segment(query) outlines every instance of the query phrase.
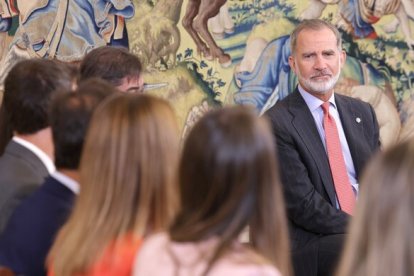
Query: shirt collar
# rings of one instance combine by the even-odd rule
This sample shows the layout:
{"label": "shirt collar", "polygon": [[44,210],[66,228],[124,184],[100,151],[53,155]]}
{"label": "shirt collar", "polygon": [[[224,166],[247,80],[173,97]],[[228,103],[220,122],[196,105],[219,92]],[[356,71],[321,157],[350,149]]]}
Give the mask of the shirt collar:
{"label": "shirt collar", "polygon": [[32,143],[28,142],[28,141],[15,136],[13,136],[12,140],[17,143],[26,148],[35,154],[41,161],[45,166],[49,174],[53,173],[56,169],[54,164],[50,157],[43,151],[38,147]]}
{"label": "shirt collar", "polygon": [[[299,85],[298,84],[298,88],[299,92],[305,101],[307,105],[311,112],[313,112],[319,108],[320,108],[323,103],[323,101],[318,98],[307,92]],[[336,109],[335,97],[335,93],[332,93],[331,98],[330,96],[329,101],[334,107]]]}
{"label": "shirt collar", "polygon": [[55,171],[51,176],[57,180],[62,184],[72,191],[74,194],[78,195],[80,190],[80,187],[78,182],[66,175],[58,171]]}

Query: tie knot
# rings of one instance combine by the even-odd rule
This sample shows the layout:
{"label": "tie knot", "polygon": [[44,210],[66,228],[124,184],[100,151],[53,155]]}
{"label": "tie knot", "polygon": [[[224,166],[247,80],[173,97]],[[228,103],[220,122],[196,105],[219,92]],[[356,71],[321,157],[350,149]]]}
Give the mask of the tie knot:
{"label": "tie knot", "polygon": [[326,102],[324,102],[321,106],[323,110],[324,114],[329,114],[329,110],[330,102],[328,101]]}

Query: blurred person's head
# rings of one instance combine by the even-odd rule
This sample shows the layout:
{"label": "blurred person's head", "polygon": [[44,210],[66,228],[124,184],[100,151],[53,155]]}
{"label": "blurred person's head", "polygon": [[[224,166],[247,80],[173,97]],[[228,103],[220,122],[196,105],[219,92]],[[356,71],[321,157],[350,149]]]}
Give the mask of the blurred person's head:
{"label": "blurred person's head", "polygon": [[356,210],[356,214],[352,221],[350,231],[338,272],[338,276],[363,276],[414,275],[414,242],[412,238],[414,227],[414,140],[409,140],[396,145],[377,155],[368,166],[361,180],[361,190]]}
{"label": "blurred person's head", "polygon": [[5,80],[3,103],[1,109],[0,119],[1,125],[0,152],[3,152],[5,147],[10,140],[13,134],[26,135],[31,135],[50,126],[48,114],[49,106],[52,96],[58,93],[66,92],[71,90],[73,85],[73,72],[69,67],[62,63],[50,60],[40,59],[29,59],[17,63],[9,72]]}
{"label": "blurred person's head", "polygon": [[178,129],[174,113],[170,105],[164,100],[147,95],[139,95],[118,93],[102,103],[95,112],[92,118],[81,160],[80,179],[82,190],[71,216],[59,235],[49,256],[52,261],[54,274],[63,276],[86,270],[96,259],[104,248],[111,242],[116,241],[129,233],[140,239],[150,232],[165,230],[176,213],[178,205],[176,183],[176,170],[179,142]]}
{"label": "blurred person's head", "polygon": [[65,65],[51,60],[39,59],[31,59],[22,61],[15,65],[11,70],[5,79],[4,104],[13,129],[17,134],[31,134],[49,126],[48,110],[51,99],[54,94],[64,91],[70,91],[72,88],[72,73]]}
{"label": "blurred person's head", "polygon": [[49,116],[55,150],[55,165],[58,170],[63,169],[78,170],[82,150],[90,119],[94,111],[100,102],[117,91],[111,84],[99,79],[92,79],[82,82],[74,93],[66,93],[58,95],[52,102]]}
{"label": "blurred person's head", "polygon": [[104,46],[92,50],[84,57],[80,65],[80,81],[93,77],[101,78],[109,82],[120,90],[126,92],[142,92],[143,88],[143,79],[141,74],[142,68],[141,63],[138,57],[131,53],[126,48],[109,46]]}
{"label": "blurred person's head", "polygon": [[210,270],[216,260],[221,257],[246,227],[250,226],[250,240],[253,248],[281,271],[283,275],[288,275],[290,270],[288,246],[287,226],[284,203],[279,176],[274,143],[267,121],[263,118],[258,118],[253,110],[241,106],[217,110],[207,114],[192,129],[185,143],[179,167],[179,177],[181,208],[169,232],[172,240],[178,242],[197,242],[213,237],[218,237],[220,241],[209,263],[206,273]]}

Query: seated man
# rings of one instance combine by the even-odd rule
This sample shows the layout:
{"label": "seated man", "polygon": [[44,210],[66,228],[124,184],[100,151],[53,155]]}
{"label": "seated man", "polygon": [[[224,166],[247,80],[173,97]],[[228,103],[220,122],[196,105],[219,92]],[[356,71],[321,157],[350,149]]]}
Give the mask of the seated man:
{"label": "seated man", "polygon": [[332,275],[340,255],[348,221],[352,215],[359,188],[359,178],[365,165],[374,152],[379,149],[379,131],[375,113],[369,104],[353,98],[334,93],[334,87],[339,77],[341,68],[345,61],[346,55],[342,49],[340,33],[331,24],[318,19],[302,21],[290,36],[291,52],[289,59],[290,66],[297,76],[299,83],[295,91],[277,103],[265,113],[270,119],[276,140],[280,163],[281,177],[285,195],[288,216],[290,223],[290,235],[295,275]]}
{"label": "seated man", "polygon": [[58,97],[54,100],[50,113],[51,125],[55,150],[55,163],[57,171],[47,178],[41,187],[23,202],[14,212],[0,240],[0,266],[4,265],[10,268],[18,275],[46,275],[45,266],[45,259],[57,233],[66,220],[71,210],[76,195],[79,191],[79,164],[84,140],[91,116],[94,110],[103,99],[117,90],[102,80],[90,80],[80,85],[76,93],[67,93]]}

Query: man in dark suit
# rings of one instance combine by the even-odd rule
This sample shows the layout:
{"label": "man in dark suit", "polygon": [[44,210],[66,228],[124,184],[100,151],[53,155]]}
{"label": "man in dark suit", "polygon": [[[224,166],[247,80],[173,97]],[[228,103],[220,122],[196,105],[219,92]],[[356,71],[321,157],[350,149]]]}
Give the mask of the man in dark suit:
{"label": "man in dark suit", "polygon": [[46,275],[45,264],[46,257],[57,233],[66,220],[72,208],[76,194],[79,192],[79,174],[78,170],[83,143],[92,113],[99,103],[106,97],[117,91],[110,84],[100,80],[89,80],[79,86],[77,93],[71,93],[60,95],[52,103],[50,114],[53,140],[55,147],[55,162],[57,170],[46,179],[43,185],[17,207],[0,239],[0,264],[9,267],[18,275]]}
{"label": "man in dark suit", "polygon": [[[291,35],[291,55],[288,62],[298,78],[299,84],[295,91],[272,107],[266,114],[270,119],[277,144],[281,173],[290,225],[290,233],[294,270],[296,275],[332,275],[339,257],[346,231],[347,224],[352,214],[359,188],[358,180],[364,167],[371,156],[379,147],[379,130],[374,111],[370,105],[361,101],[334,93],[334,86],[338,79],[341,68],[345,61],[346,55],[341,48],[341,38],[336,28],[330,24],[318,19],[302,21]],[[335,134],[336,146],[332,146],[332,133]],[[333,150],[340,153],[333,156]],[[332,124],[336,125],[333,133]]]}
{"label": "man in dark suit", "polygon": [[49,60],[35,59],[37,60],[27,60],[20,62],[13,67],[6,78],[2,112],[1,116],[6,116],[1,118],[2,124],[0,134],[2,136],[0,150],[3,154],[0,158],[0,233],[2,232],[11,214],[20,201],[29,195],[43,182],[45,177],[55,170],[52,159],[53,155],[53,146],[49,124],[48,111],[50,101],[53,95],[70,91],[73,84],[73,74],[65,65]]}

